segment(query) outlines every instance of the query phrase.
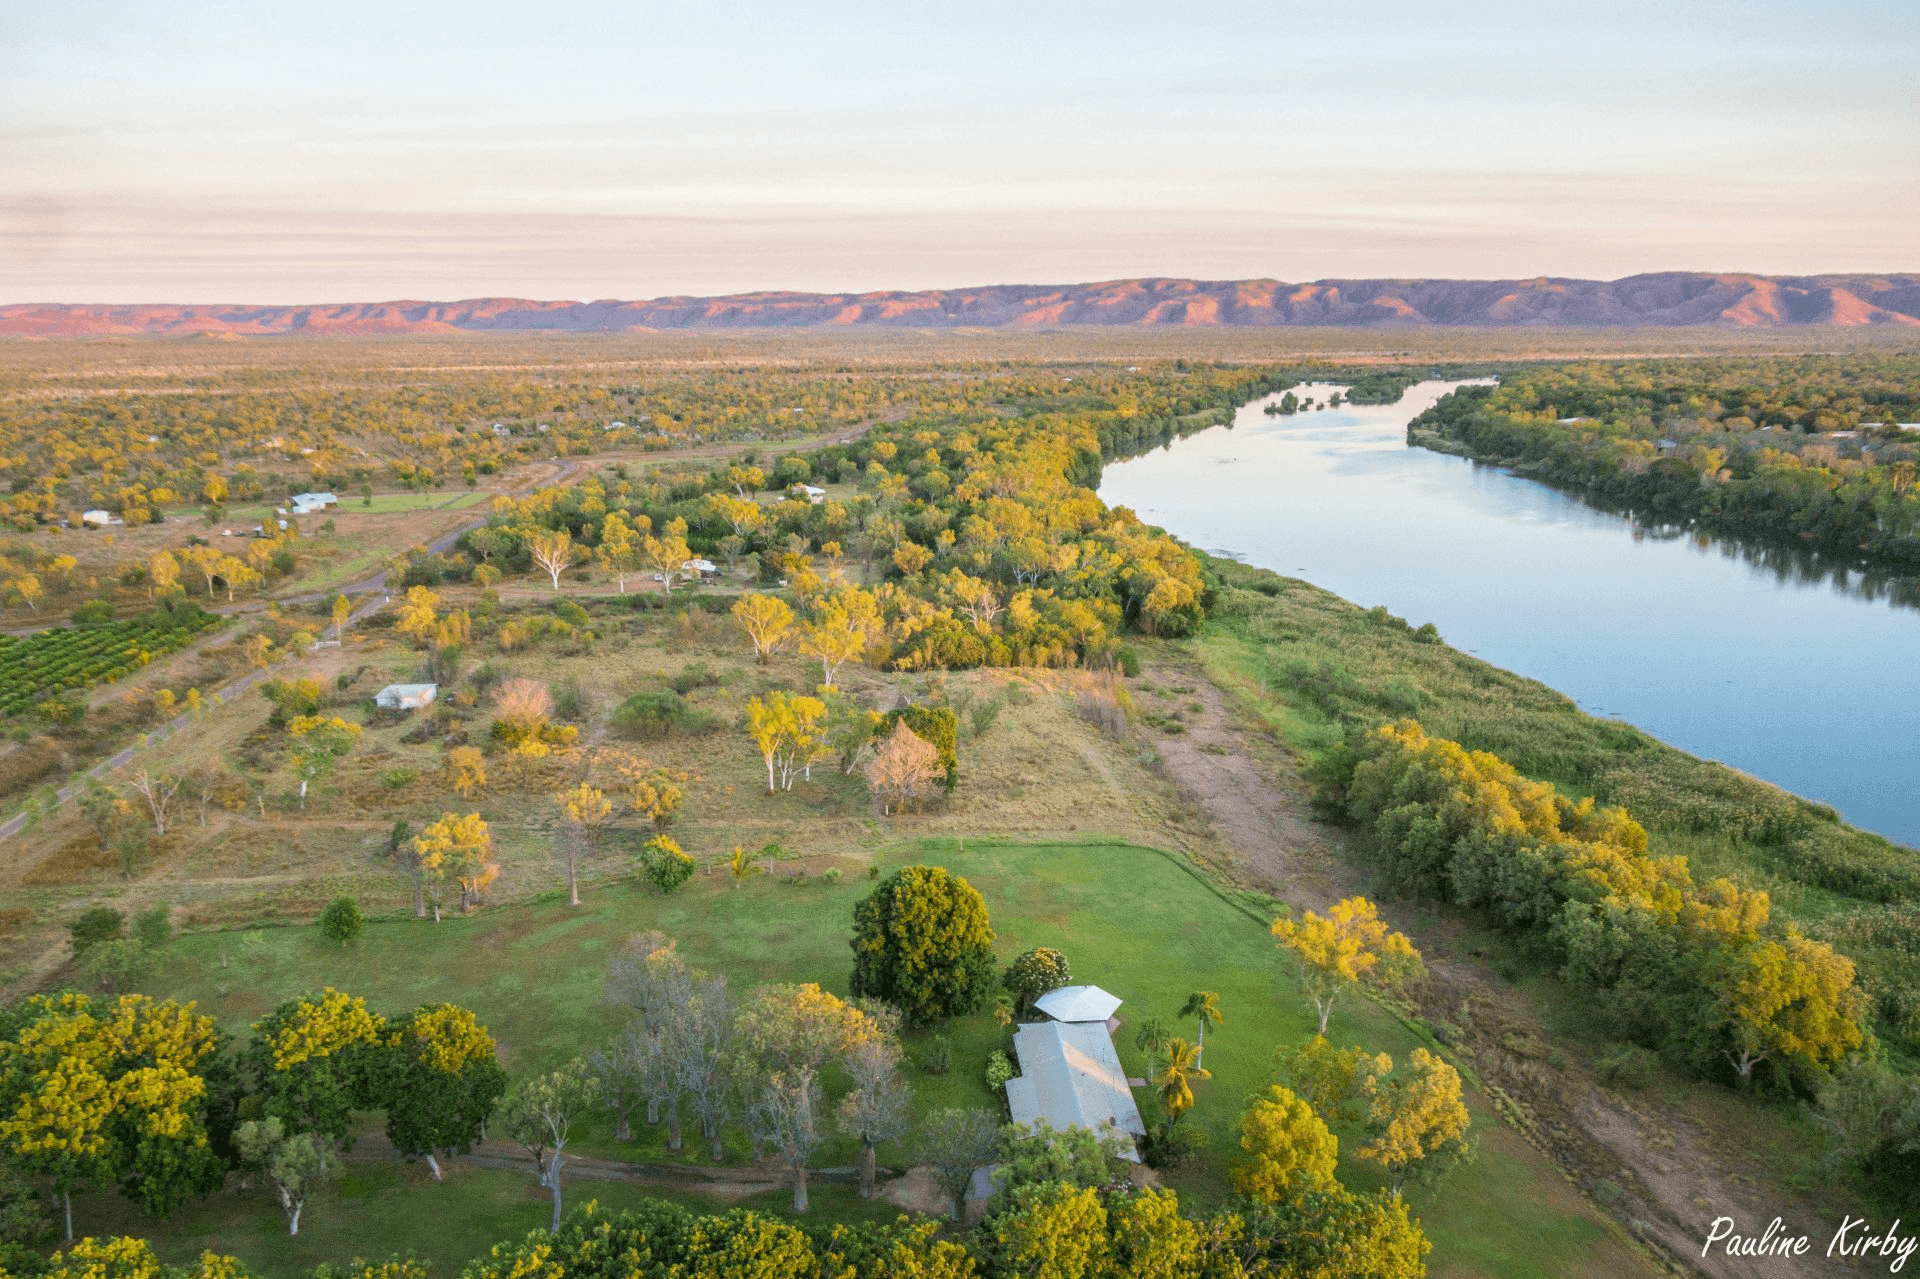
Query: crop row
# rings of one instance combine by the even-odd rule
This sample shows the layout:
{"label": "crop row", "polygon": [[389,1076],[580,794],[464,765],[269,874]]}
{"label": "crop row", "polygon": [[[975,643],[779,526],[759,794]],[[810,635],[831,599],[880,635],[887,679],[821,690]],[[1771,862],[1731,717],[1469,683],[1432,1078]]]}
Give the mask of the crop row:
{"label": "crop row", "polygon": [[199,635],[223,622],[218,614],[204,613],[189,618],[142,618],[76,628],[54,628],[28,636],[0,636],[0,717],[16,716],[30,710],[44,695],[92,688],[120,680],[158,657],[183,647]]}

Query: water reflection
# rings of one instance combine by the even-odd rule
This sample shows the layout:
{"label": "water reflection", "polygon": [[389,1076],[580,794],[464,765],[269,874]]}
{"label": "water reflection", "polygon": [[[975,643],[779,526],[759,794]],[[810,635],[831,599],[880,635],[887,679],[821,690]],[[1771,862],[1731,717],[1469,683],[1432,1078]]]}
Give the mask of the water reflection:
{"label": "water reflection", "polygon": [[[1905,710],[1920,699],[1920,663],[1876,660],[1870,680],[1836,678],[1811,664],[1838,654],[1903,655],[1920,651],[1920,582],[1790,547],[1751,545],[1602,510],[1499,468],[1406,445],[1406,423],[1457,383],[1416,384],[1395,406],[1342,406],[1277,417],[1261,412],[1268,399],[1241,408],[1231,427],[1208,430],[1106,469],[1101,495],[1192,542],[1316,583],[1366,607],[1383,604],[1416,624],[1432,620],[1456,646],[1561,689],[1592,713],[1622,716],[1688,751],[1720,759],[1835,806],[1852,820],[1910,844],[1920,840],[1920,802],[1908,782],[1920,772],[1920,741]],[[1308,385],[1295,392],[1323,402],[1334,387]]]}

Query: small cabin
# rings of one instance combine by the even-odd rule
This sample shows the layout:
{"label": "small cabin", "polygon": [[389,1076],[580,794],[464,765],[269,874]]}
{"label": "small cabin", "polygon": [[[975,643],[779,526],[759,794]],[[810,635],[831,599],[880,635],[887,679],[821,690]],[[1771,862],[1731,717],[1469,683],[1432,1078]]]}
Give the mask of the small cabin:
{"label": "small cabin", "polygon": [[338,498],[333,492],[308,492],[294,495],[290,500],[291,513],[295,515],[303,515],[325,510],[338,504]]}
{"label": "small cabin", "polygon": [[811,504],[822,504],[826,498],[826,491],[820,487],[803,483],[792,486],[790,492],[803,497]]}
{"label": "small cabin", "polygon": [[697,580],[704,584],[718,581],[719,569],[712,561],[702,558],[694,558],[685,562],[682,567],[682,577],[687,580]]}
{"label": "small cabin", "polygon": [[437,698],[437,684],[431,683],[413,684],[392,684],[381,689],[375,696],[375,703],[379,708],[411,711],[431,705]]}
{"label": "small cabin", "polygon": [[107,510],[101,509],[93,509],[82,512],[81,521],[84,525],[91,527],[105,527],[122,525],[124,521]]}

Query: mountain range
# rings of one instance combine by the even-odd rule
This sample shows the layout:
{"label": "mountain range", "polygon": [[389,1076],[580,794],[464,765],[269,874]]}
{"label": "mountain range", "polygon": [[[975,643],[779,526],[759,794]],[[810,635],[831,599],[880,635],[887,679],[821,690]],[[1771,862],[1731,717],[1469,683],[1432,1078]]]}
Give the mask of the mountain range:
{"label": "mountain range", "polygon": [[1362,279],[1289,283],[1273,280],[1206,281],[1174,278],[1138,278],[1085,284],[844,293],[763,292],[718,296],[584,302],[486,298],[449,302],[406,301],[298,305],[20,304],[0,306],[0,336],[61,337],[143,334],[347,335],[468,332],[603,332],[763,328],[1032,328],[1062,326],[1612,327],[1712,325],[1722,327],[1920,325],[1920,274],[1780,276],[1667,272],[1600,281],[1540,277],[1526,280]]}

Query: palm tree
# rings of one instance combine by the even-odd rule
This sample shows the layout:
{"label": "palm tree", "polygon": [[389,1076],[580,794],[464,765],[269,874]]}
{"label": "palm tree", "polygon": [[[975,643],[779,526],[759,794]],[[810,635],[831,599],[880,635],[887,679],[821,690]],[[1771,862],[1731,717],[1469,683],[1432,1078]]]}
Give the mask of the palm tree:
{"label": "palm tree", "polygon": [[1199,1053],[1195,1045],[1183,1039],[1175,1038],[1167,1041],[1163,1048],[1166,1064],[1153,1079],[1158,1088],[1157,1097],[1172,1122],[1177,1123],[1196,1102],[1191,1085],[1193,1081],[1211,1079],[1210,1073],[1199,1065]]}
{"label": "palm tree", "polygon": [[1219,1007],[1218,993],[1209,991],[1196,991],[1190,995],[1177,1013],[1180,1018],[1195,1017],[1198,1021],[1198,1031],[1196,1061],[1200,1060],[1204,1053],[1204,1043],[1205,1031],[1209,1025],[1219,1026],[1225,1022]]}
{"label": "palm tree", "polygon": [[1146,1073],[1150,1078],[1155,1072],[1155,1063],[1162,1053],[1170,1037],[1170,1031],[1159,1018],[1150,1017],[1142,1021],[1136,1032],[1135,1044],[1146,1060]]}

